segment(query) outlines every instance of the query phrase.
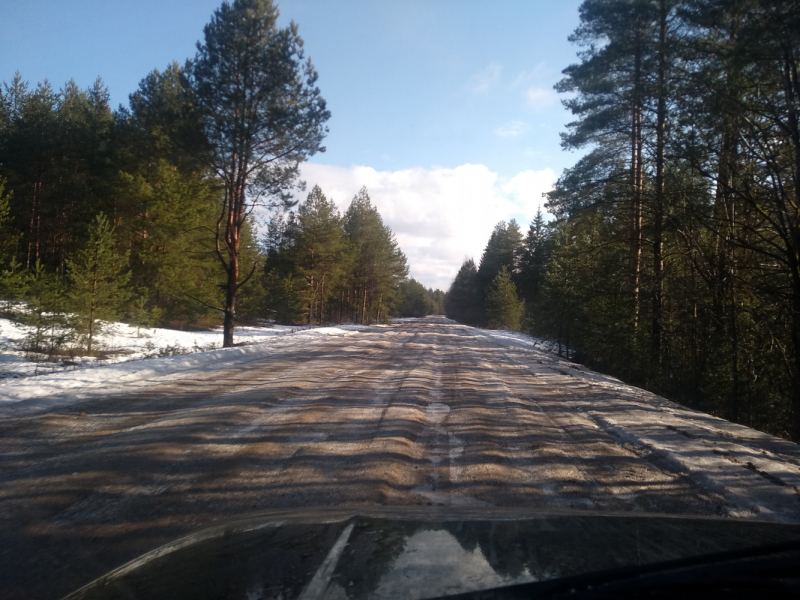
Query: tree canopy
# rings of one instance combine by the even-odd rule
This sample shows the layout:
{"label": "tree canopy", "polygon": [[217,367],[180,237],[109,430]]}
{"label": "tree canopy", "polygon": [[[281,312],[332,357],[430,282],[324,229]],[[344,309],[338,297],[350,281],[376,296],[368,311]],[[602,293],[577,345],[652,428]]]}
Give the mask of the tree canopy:
{"label": "tree canopy", "polygon": [[317,74],[310,61],[304,59],[302,40],[294,23],[284,28],[277,27],[278,10],[270,0],[235,0],[221,4],[204,30],[204,38],[187,70],[193,110],[201,122],[207,148],[200,158],[222,182],[223,191],[215,233],[216,253],[226,275],[224,309],[224,346],[232,346],[237,292],[256,273],[257,261],[240,274],[240,251],[243,227],[257,205],[289,205],[289,192],[297,178],[299,163],[324,148],[321,143],[327,131],[325,124],[330,114],[316,84]]}

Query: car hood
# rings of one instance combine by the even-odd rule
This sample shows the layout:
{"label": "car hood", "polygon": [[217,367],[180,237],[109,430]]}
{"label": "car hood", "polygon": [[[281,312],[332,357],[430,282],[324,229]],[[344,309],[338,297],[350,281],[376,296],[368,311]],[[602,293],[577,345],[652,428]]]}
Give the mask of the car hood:
{"label": "car hood", "polygon": [[373,507],[275,511],[237,520],[199,531],[144,555],[67,596],[68,600],[118,598],[224,598],[251,600],[274,598],[290,599],[427,598],[529,582],[543,581],[620,567],[649,564],[790,541],[800,541],[800,524],[717,518],[640,514],[621,514],[468,507]]}

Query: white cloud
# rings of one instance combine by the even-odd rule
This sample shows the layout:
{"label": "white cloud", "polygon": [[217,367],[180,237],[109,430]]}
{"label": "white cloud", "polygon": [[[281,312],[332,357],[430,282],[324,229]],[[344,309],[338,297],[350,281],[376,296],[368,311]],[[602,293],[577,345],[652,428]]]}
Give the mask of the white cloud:
{"label": "white cloud", "polygon": [[310,187],[319,185],[328,198],[332,198],[343,212],[361,187],[365,186],[384,221],[395,233],[401,248],[408,258],[411,276],[426,285],[446,290],[466,256],[478,261],[494,225],[501,220],[517,219],[524,231],[539,207],[543,205],[542,193],[550,190],[557,177],[552,169],[522,171],[509,179],[504,179],[484,165],[466,164],[453,168],[418,168],[396,171],[377,171],[371,167],[357,166],[347,168],[308,163],[302,165],[302,175]]}
{"label": "white cloud", "polygon": [[526,123],[521,121],[513,121],[511,122],[496,128],[493,132],[500,137],[514,137],[528,130],[530,126]]}
{"label": "white cloud", "polygon": [[502,71],[502,65],[496,63],[492,63],[473,75],[472,76],[466,88],[474,94],[484,94],[495,88],[499,82]]}
{"label": "white cloud", "polygon": [[527,170],[520,172],[501,187],[504,192],[514,198],[517,204],[529,208],[525,213],[528,221],[532,219],[539,206],[543,209],[545,200],[542,194],[551,190],[555,181],[555,174],[550,168],[538,171],[534,170]]}
{"label": "white cloud", "polygon": [[511,88],[515,89],[525,85],[528,85],[535,81],[540,81],[549,77],[549,69],[544,61],[539,61],[532,69],[521,71],[514,79],[511,84]]}
{"label": "white cloud", "polygon": [[536,110],[546,108],[552,105],[556,102],[556,92],[551,89],[540,87],[532,87],[527,89],[525,96],[528,106]]}

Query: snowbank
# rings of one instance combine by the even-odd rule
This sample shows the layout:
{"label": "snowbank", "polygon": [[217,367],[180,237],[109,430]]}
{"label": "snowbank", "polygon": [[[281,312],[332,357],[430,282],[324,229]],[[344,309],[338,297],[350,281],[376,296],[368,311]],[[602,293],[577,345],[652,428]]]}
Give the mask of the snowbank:
{"label": "snowbank", "polygon": [[[128,349],[128,353],[115,356],[108,360],[87,362],[77,366],[67,367],[54,365],[48,374],[36,374],[37,364],[24,361],[24,354],[18,350],[3,350],[1,368],[10,366],[17,376],[0,379],[0,413],[21,412],[23,407],[13,407],[24,400],[24,412],[55,406],[94,396],[138,390],[166,378],[183,378],[205,370],[212,364],[216,367],[249,359],[256,360],[282,353],[289,349],[323,337],[353,335],[367,327],[344,325],[333,327],[245,327],[237,329],[235,340],[246,345],[226,349],[206,350],[209,344],[221,342],[221,332],[183,332],[163,329],[147,330],[147,337],[137,338],[135,329],[123,324],[116,324],[108,329],[103,339],[106,347]],[[157,342],[163,348],[183,350],[188,353],[158,358],[142,358]],[[6,321],[0,331],[0,343],[11,345],[15,340],[8,335],[9,325]],[[16,339],[24,336],[17,327]]]}
{"label": "snowbank", "polygon": [[[6,319],[0,319],[0,380],[17,377],[26,377],[65,371],[77,367],[124,362],[146,358],[171,356],[219,349],[222,344],[222,330],[198,331],[184,331],[156,328],[150,329],[133,327],[123,323],[105,323],[100,333],[95,339],[95,347],[103,352],[102,358],[76,356],[65,361],[45,362],[36,362],[29,360],[29,355],[21,349],[23,340],[34,328]],[[273,325],[261,327],[236,327],[234,340],[236,344],[256,343],[309,328],[305,326],[290,326]]]}

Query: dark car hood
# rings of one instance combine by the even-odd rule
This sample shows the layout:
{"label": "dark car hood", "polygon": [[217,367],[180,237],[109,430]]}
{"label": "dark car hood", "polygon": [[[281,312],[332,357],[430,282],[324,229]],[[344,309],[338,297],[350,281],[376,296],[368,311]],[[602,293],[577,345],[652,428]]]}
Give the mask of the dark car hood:
{"label": "dark car hood", "polygon": [[618,567],[648,564],[789,541],[800,541],[800,524],[730,519],[575,512],[547,512],[519,509],[448,507],[378,507],[374,508],[277,511],[205,529],[146,554],[69,595],[68,599],[143,598],[228,598],[240,600],[285,599],[427,598],[534,581],[543,581]]}

